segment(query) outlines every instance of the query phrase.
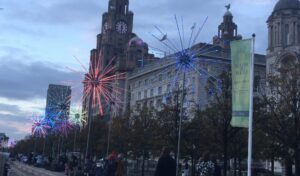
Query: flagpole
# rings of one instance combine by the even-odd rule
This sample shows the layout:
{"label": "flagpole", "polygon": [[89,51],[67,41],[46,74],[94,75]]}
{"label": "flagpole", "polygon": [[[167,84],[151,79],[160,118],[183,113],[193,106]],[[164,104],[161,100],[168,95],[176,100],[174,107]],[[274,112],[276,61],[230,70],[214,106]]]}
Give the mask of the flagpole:
{"label": "flagpole", "polygon": [[252,142],[253,124],[253,87],[254,69],[254,62],[255,44],[255,34],[253,34],[252,37],[252,53],[250,69],[250,104],[249,117],[249,121],[248,144],[248,169],[247,176],[251,176],[252,174],[251,170],[252,164]]}

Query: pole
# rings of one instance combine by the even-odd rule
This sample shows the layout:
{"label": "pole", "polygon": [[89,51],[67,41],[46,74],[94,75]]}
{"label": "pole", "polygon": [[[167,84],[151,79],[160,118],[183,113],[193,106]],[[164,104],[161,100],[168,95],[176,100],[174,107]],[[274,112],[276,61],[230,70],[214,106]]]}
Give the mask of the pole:
{"label": "pole", "polygon": [[85,158],[87,158],[89,153],[89,149],[90,137],[91,128],[92,120],[92,114],[93,116],[92,111],[93,111],[92,102],[92,97],[90,97],[89,100],[89,105],[88,120],[88,129],[87,142],[86,147]]}
{"label": "pole", "polygon": [[179,167],[178,169],[180,155],[180,151],[181,135],[182,120],[183,116],[183,106],[185,94],[185,80],[186,74],[185,71],[183,76],[182,95],[181,100],[180,104],[181,102],[180,113],[179,122],[178,137],[177,153],[176,164],[176,176],[178,176],[178,173],[179,169],[178,171]]}
{"label": "pole", "polygon": [[46,137],[44,137],[44,142],[42,155],[44,155],[46,144]]}
{"label": "pole", "polygon": [[75,128],[74,141],[73,148],[73,152],[75,152],[76,148],[76,144],[77,132],[77,128]]}
{"label": "pole", "polygon": [[250,69],[250,102],[249,119],[249,124],[248,141],[248,169],[247,176],[251,176],[252,175],[251,171],[252,161],[252,142],[253,124],[253,87],[254,67],[254,63],[255,39],[255,34],[253,34],[252,37],[252,53]]}
{"label": "pole", "polygon": [[112,123],[112,115],[110,115],[109,124],[108,125],[108,129],[107,144],[107,149],[106,156],[110,155],[109,154],[110,142],[111,131]]}

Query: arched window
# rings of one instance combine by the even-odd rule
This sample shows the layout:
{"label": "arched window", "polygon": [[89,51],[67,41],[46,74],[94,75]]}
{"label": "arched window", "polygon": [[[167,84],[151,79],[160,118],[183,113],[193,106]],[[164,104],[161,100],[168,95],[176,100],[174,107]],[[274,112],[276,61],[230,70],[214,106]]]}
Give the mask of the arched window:
{"label": "arched window", "polygon": [[283,77],[290,77],[292,73],[291,71],[295,69],[295,66],[297,66],[297,62],[296,58],[292,55],[288,54],[288,55],[283,56],[281,60],[280,60],[278,72],[279,71]]}

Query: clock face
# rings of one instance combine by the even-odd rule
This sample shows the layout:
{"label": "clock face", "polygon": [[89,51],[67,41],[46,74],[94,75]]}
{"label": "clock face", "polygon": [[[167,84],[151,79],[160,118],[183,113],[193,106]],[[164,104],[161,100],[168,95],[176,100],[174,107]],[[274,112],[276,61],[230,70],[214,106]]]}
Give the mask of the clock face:
{"label": "clock face", "polygon": [[127,32],[128,28],[126,23],[122,21],[118,21],[120,22],[117,22],[116,27],[117,32],[121,34],[125,34]]}

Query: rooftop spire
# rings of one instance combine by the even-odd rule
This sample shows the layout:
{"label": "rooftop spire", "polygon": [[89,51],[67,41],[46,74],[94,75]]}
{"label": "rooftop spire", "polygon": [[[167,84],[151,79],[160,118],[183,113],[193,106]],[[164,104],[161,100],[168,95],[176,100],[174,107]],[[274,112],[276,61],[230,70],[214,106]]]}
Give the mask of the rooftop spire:
{"label": "rooftop spire", "polygon": [[227,10],[228,12],[231,6],[231,4],[229,4],[225,6]]}

